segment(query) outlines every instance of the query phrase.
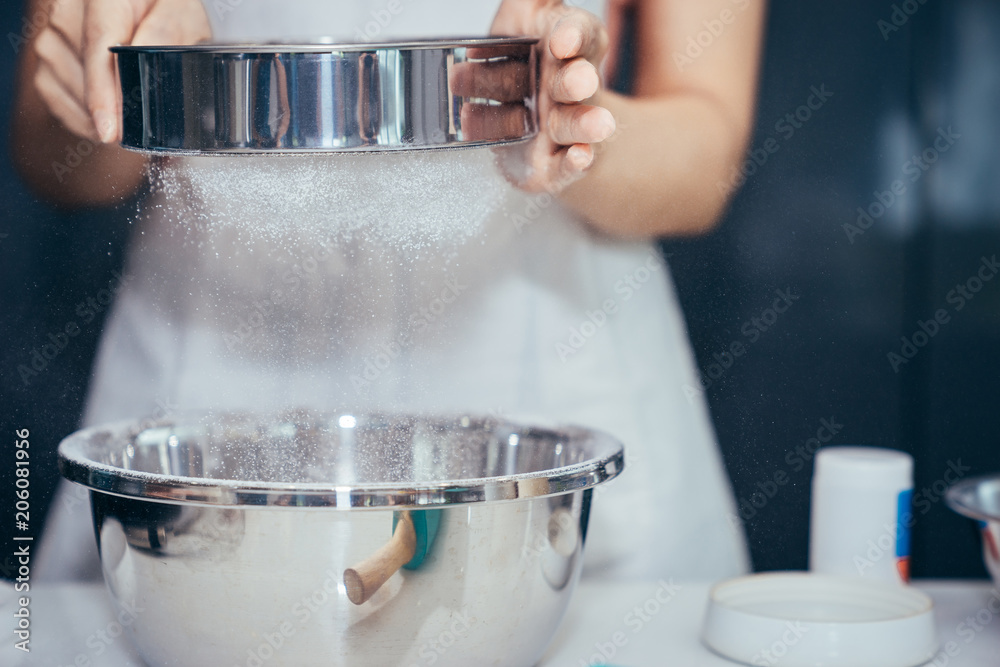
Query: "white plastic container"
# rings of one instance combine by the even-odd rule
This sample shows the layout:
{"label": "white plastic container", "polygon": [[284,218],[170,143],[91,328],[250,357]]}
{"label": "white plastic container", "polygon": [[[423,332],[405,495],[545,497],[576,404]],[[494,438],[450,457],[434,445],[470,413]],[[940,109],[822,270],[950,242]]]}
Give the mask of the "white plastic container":
{"label": "white plastic container", "polygon": [[910,531],[914,521],[911,505],[913,482],[913,458],[904,452],[874,447],[836,446],[821,449],[816,457],[813,477],[809,559],[811,571],[824,574],[861,577],[905,584],[909,579]]}

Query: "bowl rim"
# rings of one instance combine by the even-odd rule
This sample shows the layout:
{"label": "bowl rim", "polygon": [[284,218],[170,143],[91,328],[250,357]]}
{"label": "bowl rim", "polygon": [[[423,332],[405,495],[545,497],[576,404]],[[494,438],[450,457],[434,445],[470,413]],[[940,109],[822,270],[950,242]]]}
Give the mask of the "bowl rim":
{"label": "bowl rim", "polygon": [[[170,475],[132,470],[95,460],[86,451],[97,438],[123,447],[142,432],[176,425],[188,416],[156,420],[129,420],[85,428],[66,437],[58,446],[58,467],[62,476],[93,491],[150,501],[232,507],[368,509],[431,509],[436,507],[540,498],[591,489],[618,476],[624,468],[624,447],[617,439],[601,431],[572,425],[538,426],[480,415],[420,415],[401,413],[331,411],[318,414],[331,421],[343,415],[374,416],[398,419],[418,419],[440,423],[457,421],[463,428],[475,423],[492,423],[496,429],[512,429],[516,432],[542,432],[589,441],[596,454],[582,462],[562,467],[510,475],[456,479],[439,482],[391,482],[349,484],[321,483],[266,482]],[[214,415],[221,418],[245,415],[231,412]],[[268,417],[258,417],[259,423],[269,423]]]}
{"label": "bowl rim", "polygon": [[519,46],[534,46],[539,42],[539,38],[528,36],[496,36],[492,37],[460,37],[371,42],[355,42],[317,39],[299,42],[290,41],[268,42],[205,42],[189,45],[119,45],[108,48],[113,53],[131,53],[142,54],[165,53],[202,53],[215,55],[232,54],[264,55],[269,54],[314,54],[348,52],[352,53],[394,50],[400,51],[438,49],[481,48]]}
{"label": "bowl rim", "polygon": [[945,502],[955,512],[968,518],[983,522],[995,522],[1000,521],[1000,515],[995,515],[984,512],[979,506],[969,502],[969,494],[986,482],[1000,487],[1000,474],[988,474],[962,480],[951,486],[945,493]]}

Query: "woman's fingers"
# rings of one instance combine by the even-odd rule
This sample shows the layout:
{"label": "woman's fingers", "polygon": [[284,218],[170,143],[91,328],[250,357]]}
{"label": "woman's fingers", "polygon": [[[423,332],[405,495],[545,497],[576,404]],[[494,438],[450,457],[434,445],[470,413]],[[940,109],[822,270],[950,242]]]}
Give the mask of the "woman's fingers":
{"label": "woman's fingers", "polygon": [[193,44],[211,38],[211,28],[201,0],[157,0],[135,31],[132,43],[136,45]]}
{"label": "woman's fingers", "polygon": [[36,86],[55,116],[75,133],[109,143],[120,138],[121,93],[115,58],[109,48],[120,44],[190,44],[210,37],[212,32],[201,0],[54,0],[49,17],[49,24],[34,43],[40,60]]}
{"label": "woman's fingers", "polygon": [[549,110],[547,128],[549,137],[555,144],[564,145],[599,143],[610,137],[614,132],[616,128],[614,117],[608,110],[601,107],[575,104],[577,105],[555,105]]}
{"label": "woman's fingers", "polygon": [[40,63],[35,75],[34,84],[38,93],[49,109],[53,116],[61,122],[65,127],[78,136],[89,138],[95,141],[99,140],[97,133],[89,113],[84,108],[80,99],[68,92],[49,66],[45,63]]}
{"label": "woman's fingers", "polygon": [[49,27],[42,31],[34,43],[34,48],[40,62],[34,80],[35,88],[54,116],[75,134],[94,140],[98,139],[96,129],[89,114],[85,108],[84,72],[79,56],[80,41],[82,33],[82,4],[76,0],[58,0],[53,6]]}
{"label": "woman's fingers", "polygon": [[148,8],[148,0],[93,0],[87,7],[84,22],[83,54],[86,89],[86,104],[102,143],[114,142],[120,134],[119,111],[119,92],[114,57],[109,51],[110,46],[130,43],[135,30]]}
{"label": "woman's fingers", "polygon": [[112,142],[120,137],[120,92],[114,56],[107,50],[112,46],[120,44],[191,44],[210,37],[211,32],[205,9],[198,0],[93,0],[88,6],[84,20],[83,50],[88,108],[103,142]]}
{"label": "woman's fingers", "polygon": [[537,142],[526,144],[518,144],[497,149],[500,167],[505,176],[517,187],[529,192],[546,192],[557,194],[583,176],[593,163],[594,157],[593,147],[586,145],[578,145],[558,147]]}
{"label": "woman's fingers", "polygon": [[52,7],[48,26],[61,35],[77,57],[81,54],[83,35],[83,25],[84,9],[83,0],[55,0]]}
{"label": "woman's fingers", "polygon": [[600,85],[599,77],[595,66],[584,58],[576,58],[560,66],[551,80],[550,95],[555,102],[562,103],[571,103],[580,102],[589,98],[596,93]]}
{"label": "woman's fingers", "polygon": [[84,78],[83,68],[78,56],[71,45],[66,42],[61,32],[46,28],[35,41],[35,51],[41,62],[48,66],[53,74],[61,84],[78,102],[81,108],[85,97]]}
{"label": "woman's fingers", "polygon": [[616,130],[614,118],[608,109],[583,104],[600,90],[599,66],[608,48],[608,34],[600,20],[588,12],[548,0],[504,0],[493,24],[493,32],[503,34],[538,34],[541,38],[539,50],[541,72],[538,109],[541,126],[539,135],[529,143],[499,150],[503,171],[516,185],[528,191],[557,193],[584,175],[594,162],[595,150],[593,145],[608,139]]}
{"label": "woman's fingers", "polygon": [[606,30],[598,17],[583,10],[574,8],[569,10],[554,24],[549,37],[549,52],[556,58],[562,60],[580,57],[595,63],[600,61],[607,49],[608,38]]}
{"label": "woman's fingers", "polygon": [[556,153],[555,158],[558,162],[558,172],[559,176],[558,189],[561,190],[583,176],[592,164],[594,159],[594,152],[592,146],[585,144],[575,144]]}

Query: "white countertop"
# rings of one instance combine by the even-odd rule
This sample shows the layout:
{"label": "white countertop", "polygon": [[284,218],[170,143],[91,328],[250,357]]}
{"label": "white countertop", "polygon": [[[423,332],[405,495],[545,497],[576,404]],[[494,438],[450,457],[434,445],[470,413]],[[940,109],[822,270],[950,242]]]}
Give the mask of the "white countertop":
{"label": "white countertop", "polygon": [[[578,587],[567,615],[541,667],[579,667],[606,663],[624,667],[659,667],[667,664],[688,667],[733,667],[732,663],[707,651],[698,641],[710,584],[677,582],[671,589],[670,582],[619,584],[584,582]],[[15,667],[144,667],[125,639],[96,635],[97,630],[113,626],[111,608],[103,585],[65,584],[31,587],[31,654],[16,650],[10,629],[1,632],[0,665]],[[954,667],[997,667],[1000,663],[1000,615],[990,611],[990,598],[999,595],[986,582],[922,581],[916,585],[934,598],[936,622],[942,649],[949,649],[950,656],[940,653],[936,665]],[[9,628],[11,588],[0,589],[0,612]]]}
{"label": "white countertop", "polygon": [[[709,583],[681,583],[673,598],[664,604],[654,605],[660,585],[653,583],[628,585],[584,583],[577,590],[565,619],[542,667],[588,667],[595,656],[603,659],[600,649],[611,652],[617,631],[620,646],[606,663],[624,667],[678,666],[683,667],[733,667],[735,663],[711,653],[700,642],[701,625],[708,600]],[[1000,667],[1000,614],[993,614],[987,605],[992,595],[998,595],[987,582],[941,581],[920,581],[916,585],[934,599],[936,625],[941,648],[954,641],[952,655],[938,661],[939,667]],[[993,622],[978,624],[979,632],[962,623],[981,612]],[[649,612],[642,619],[637,610],[644,607]]]}

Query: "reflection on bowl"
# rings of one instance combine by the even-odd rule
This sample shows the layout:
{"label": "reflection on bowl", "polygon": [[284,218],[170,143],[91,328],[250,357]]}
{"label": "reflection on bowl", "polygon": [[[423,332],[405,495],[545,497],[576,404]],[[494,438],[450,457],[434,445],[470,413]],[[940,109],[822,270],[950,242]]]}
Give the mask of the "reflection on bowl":
{"label": "reflection on bowl", "polygon": [[[89,488],[105,580],[120,611],[136,616],[127,630],[149,665],[421,665],[536,664],[554,633],[579,576],[593,487],[618,475],[624,462],[621,445],[608,436],[581,428],[537,429],[487,418],[295,412],[263,417],[243,414],[208,415],[87,429],[65,439],[59,449],[61,473]],[[372,585],[363,595],[348,595],[345,572],[360,571]]]}
{"label": "reflection on bowl", "polygon": [[951,487],[946,494],[946,502],[954,511],[977,521],[982,529],[984,561],[995,585],[1000,587],[1000,475],[993,475],[964,480]]}

